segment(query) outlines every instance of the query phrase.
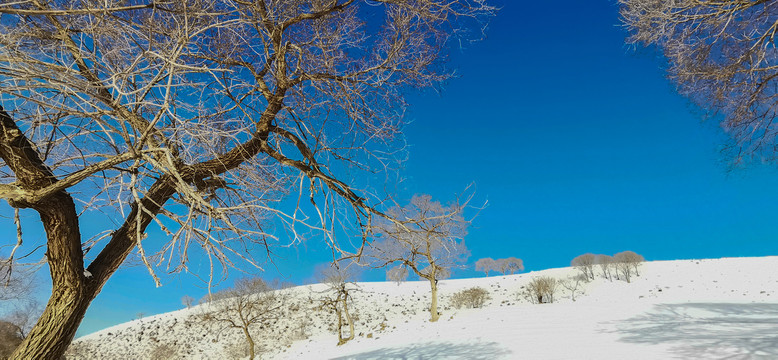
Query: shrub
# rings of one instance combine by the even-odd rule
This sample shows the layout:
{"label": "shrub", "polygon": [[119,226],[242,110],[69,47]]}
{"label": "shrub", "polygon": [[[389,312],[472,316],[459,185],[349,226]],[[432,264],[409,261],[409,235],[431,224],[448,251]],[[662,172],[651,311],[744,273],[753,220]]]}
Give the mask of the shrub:
{"label": "shrub", "polygon": [[554,278],[546,276],[542,276],[531,280],[529,284],[525,286],[524,290],[519,294],[532,303],[536,304],[553,303],[555,294],[558,287],[558,281]]}
{"label": "shrub", "polygon": [[149,359],[154,360],[169,360],[174,359],[177,355],[177,350],[173,347],[167,344],[160,344],[153,348],[150,354]]}
{"label": "shrub", "polygon": [[459,308],[465,307],[466,308],[481,308],[487,300],[492,299],[488,291],[480,287],[474,287],[469,289],[463,290],[454,294],[451,301],[452,306]]}

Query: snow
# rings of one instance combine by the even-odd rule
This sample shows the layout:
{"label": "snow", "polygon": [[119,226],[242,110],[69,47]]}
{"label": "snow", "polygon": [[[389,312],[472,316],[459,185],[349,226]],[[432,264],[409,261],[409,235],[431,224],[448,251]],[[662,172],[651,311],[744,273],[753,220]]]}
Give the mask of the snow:
{"label": "snow", "polygon": [[[335,360],[400,359],[716,359],[778,359],[778,257],[761,257],[647,262],[640,269],[640,274],[629,283],[599,277],[583,286],[583,292],[572,301],[569,292],[563,288],[553,304],[531,304],[516,294],[535,276],[569,277],[576,274],[576,269],[562,268],[515,275],[446,280],[439,283],[441,319],[435,323],[428,322],[429,286],[427,282],[387,283],[359,283],[359,291],[353,294],[353,311],[357,314],[356,339],[337,347],[337,337],[330,327],[336,320],[334,314],[314,310],[316,298],[324,288],[321,284],[286,289],[294,296],[284,320],[255,331],[255,338],[261,338],[262,359],[331,359]],[[243,340],[240,331],[205,326],[192,319],[199,307],[195,307],[126,323],[80,338],[74,344],[80,355],[69,358],[149,358],[155,347],[165,344],[174,346],[180,358],[195,359],[236,358],[233,351]],[[449,298],[453,293],[475,286],[487,289],[492,297],[482,309],[449,308]]]}

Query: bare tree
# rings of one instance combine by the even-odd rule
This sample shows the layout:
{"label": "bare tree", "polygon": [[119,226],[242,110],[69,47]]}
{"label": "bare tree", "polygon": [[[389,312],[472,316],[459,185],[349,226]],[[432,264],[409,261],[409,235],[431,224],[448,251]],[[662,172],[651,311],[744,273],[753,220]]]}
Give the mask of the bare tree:
{"label": "bare tree", "polygon": [[463,266],[469,255],[464,240],[469,222],[464,219],[462,212],[467,201],[463,204],[455,203],[445,207],[436,201],[432,201],[430,195],[417,195],[412,198],[410,204],[404,207],[395,207],[389,210],[388,214],[399,222],[381,221],[374,225],[377,238],[366,252],[366,257],[374,267],[383,267],[397,263],[409,269],[421,278],[429,281],[431,290],[430,321],[437,321],[439,317],[437,306],[437,286],[438,280],[449,277],[452,268]]}
{"label": "bare tree", "polygon": [[582,284],[588,282],[588,277],[582,273],[578,274],[570,277],[561,281],[560,282],[561,286],[570,291],[571,295],[571,300],[576,302],[576,293],[583,293]]}
{"label": "bare tree", "polygon": [[621,274],[624,280],[630,283],[631,281],[632,270],[635,268],[633,264],[634,258],[627,252],[616,253],[613,257],[614,263],[617,272]]}
{"label": "bare tree", "polygon": [[571,265],[582,272],[588,279],[594,279],[594,265],[596,264],[595,259],[595,255],[591,253],[586,253],[576,257],[571,261]]}
{"label": "bare tree", "polygon": [[5,320],[0,320],[0,359],[8,359],[9,357],[22,341],[24,337],[19,328],[16,324]]}
{"label": "bare tree", "polygon": [[612,277],[611,270],[613,266],[614,261],[612,256],[608,255],[600,254],[601,255],[596,255],[595,259],[595,263],[599,266],[604,278],[611,280],[612,281]]}
{"label": "bare tree", "polygon": [[510,257],[508,258],[500,259],[496,260],[496,269],[504,275],[510,273],[511,275],[524,269],[523,262],[521,259],[514,257]]}
{"label": "bare tree", "polygon": [[187,308],[191,308],[191,307],[195,300],[194,298],[188,295],[184,295],[181,299],[182,304]]}
{"label": "bare tree", "polygon": [[496,270],[497,266],[496,262],[494,259],[490,258],[482,258],[478,260],[477,260],[475,264],[475,267],[476,271],[481,271],[485,273],[487,277],[489,276],[489,272],[495,270]]}
{"label": "bare tree", "polygon": [[775,50],[774,36],[776,31],[775,15],[778,10],[778,4],[772,1],[662,0],[620,0],[622,20],[631,33],[628,42],[646,45],[655,45],[663,51],[669,63],[669,75],[675,82],[680,92],[701,107],[721,116],[721,125],[734,139],[730,150],[736,164],[754,157],[769,160],[776,160],[776,136],[778,129],[774,124],[778,109],[778,69],[775,65],[778,55]]}
{"label": "bare tree", "polygon": [[[232,266],[259,266],[263,249],[288,235],[293,243],[317,231],[341,256],[351,255],[334,238],[334,225],[361,228],[381,212],[374,207],[385,197],[347,171],[347,166],[365,175],[398,169],[405,91],[440,85],[453,74],[445,65],[447,47],[479,38],[487,20],[496,12],[482,0],[268,1],[206,0],[177,1],[59,0],[21,0],[0,3],[0,152],[2,160],[0,194],[15,209],[31,209],[38,213],[46,233],[45,245],[16,240],[14,247],[44,247],[52,282],[52,295],[39,321],[12,357],[22,359],[53,359],[62,356],[92,300],[131,253],[146,266],[157,285],[162,284],[154,268],[163,267],[167,273],[186,270],[190,252],[203,250],[209,262],[205,278],[217,281],[221,272]],[[100,209],[101,223],[114,224],[93,237],[81,237],[81,214]],[[284,196],[297,196],[300,206],[288,210],[280,205]],[[167,237],[145,238],[149,226],[158,227]]]}
{"label": "bare tree", "polygon": [[27,337],[30,330],[33,326],[40,315],[41,311],[41,307],[38,302],[31,298],[28,298],[23,301],[16,304],[14,310],[7,314],[6,313],[5,319],[10,323],[14,324],[18,330],[20,336],[23,338]]}
{"label": "bare tree", "polygon": [[0,359],[7,359],[26,336],[40,314],[40,306],[35,300],[29,297],[24,297],[11,300],[3,300],[0,304],[3,311],[2,318],[0,318]]}
{"label": "bare tree", "polygon": [[243,278],[236,281],[233,287],[213,294],[208,302],[201,309],[200,319],[208,323],[216,324],[225,328],[232,328],[241,330],[245,338],[249,352],[250,359],[255,359],[255,341],[251,331],[253,327],[267,323],[271,320],[278,320],[282,315],[282,309],[285,299],[282,294],[260,278]]}
{"label": "bare tree", "polygon": [[[354,320],[349,310],[349,305],[352,299],[350,293],[357,290],[355,281],[358,271],[354,263],[343,265],[336,262],[323,268],[318,271],[323,283],[328,286],[326,293],[319,300],[321,308],[335,311],[338,321],[337,331],[338,335],[338,345],[342,345],[355,338]],[[344,325],[348,326],[349,330],[347,338],[343,336],[343,329]]]}
{"label": "bare tree", "polygon": [[29,298],[34,288],[34,282],[33,284],[34,275],[30,268],[23,266],[12,259],[7,258],[5,259],[0,259],[0,301],[23,301]]}
{"label": "bare tree", "polygon": [[636,276],[640,276],[638,268],[640,267],[645,260],[643,256],[636,253],[632,251],[624,251],[613,256],[618,260],[618,261],[628,265],[634,270]]}
{"label": "bare tree", "polygon": [[409,271],[407,267],[401,265],[391,268],[387,268],[386,273],[386,281],[392,281],[397,282],[398,285],[403,282],[406,281],[409,275]]}

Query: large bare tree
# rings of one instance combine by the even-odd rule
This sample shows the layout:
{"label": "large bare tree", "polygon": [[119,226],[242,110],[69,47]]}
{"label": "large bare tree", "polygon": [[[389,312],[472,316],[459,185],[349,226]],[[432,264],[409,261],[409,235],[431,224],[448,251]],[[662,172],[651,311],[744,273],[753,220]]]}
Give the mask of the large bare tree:
{"label": "large bare tree", "polygon": [[366,253],[366,258],[375,267],[384,267],[395,264],[409,269],[421,278],[429,282],[431,290],[430,321],[437,321],[439,317],[437,306],[438,280],[449,278],[452,268],[463,266],[470,254],[465,245],[464,239],[470,222],[464,219],[463,212],[467,201],[444,206],[439,202],[433,201],[429,195],[417,195],[412,198],[409,205],[402,207],[397,206],[389,210],[388,214],[396,221],[377,221],[374,226],[374,231],[377,237]]}
{"label": "large bare tree", "polygon": [[646,45],[655,45],[663,51],[669,62],[669,73],[681,92],[702,108],[722,117],[721,124],[734,140],[729,148],[735,165],[755,157],[761,160],[775,160],[778,129],[774,121],[778,115],[778,54],[776,50],[775,35],[778,28],[778,5],[775,1],[737,0],[620,0],[622,20],[631,33],[630,42]]}
{"label": "large bare tree", "polygon": [[[311,231],[320,231],[337,252],[346,251],[333,236],[335,226],[362,228],[377,213],[382,196],[368,189],[382,187],[354,175],[394,170],[402,144],[401,131],[405,90],[437,86],[453,74],[444,64],[451,42],[478,38],[495,9],[478,0],[23,0],[0,3],[0,157],[3,161],[0,194],[12,208],[37,211],[46,234],[45,244],[23,243],[21,237],[11,243],[15,248],[43,246],[52,281],[52,294],[42,316],[12,357],[18,359],[56,359],[65,351],[92,300],[131,253],[145,265],[158,285],[157,271],[190,271],[187,261],[197,249],[208,264],[207,279],[232,266],[259,265],[254,255],[287,235],[294,243]],[[83,213],[110,225],[100,234],[82,234]],[[146,239],[148,231],[156,227],[162,235]],[[282,200],[292,193],[297,200]]]}

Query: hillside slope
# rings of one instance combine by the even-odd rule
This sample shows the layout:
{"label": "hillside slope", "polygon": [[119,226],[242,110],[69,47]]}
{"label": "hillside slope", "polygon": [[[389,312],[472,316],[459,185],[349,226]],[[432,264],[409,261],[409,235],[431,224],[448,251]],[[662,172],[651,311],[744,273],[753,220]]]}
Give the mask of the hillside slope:
{"label": "hillside slope", "polygon": [[[283,319],[254,330],[263,359],[622,359],[774,359],[778,357],[778,257],[761,257],[647,262],[640,269],[640,274],[629,283],[598,278],[584,285],[583,292],[572,301],[570,291],[561,288],[553,304],[532,304],[518,294],[531,279],[538,276],[568,277],[577,273],[571,268],[552,269],[516,275],[440,281],[442,319],[436,323],[428,323],[429,286],[425,282],[389,283],[358,283],[359,290],[353,294],[357,338],[339,347],[333,328],[336,318],[334,314],[315,309],[315,300],[326,287],[320,285],[302,286],[284,290],[291,295]],[[243,334],[237,329],[224,329],[198,321],[197,314],[203,311],[203,305],[125,323],[77,339],[69,352],[71,359],[241,359],[243,354]],[[491,299],[481,309],[452,309],[449,299],[455,292],[478,285],[491,293]]]}

